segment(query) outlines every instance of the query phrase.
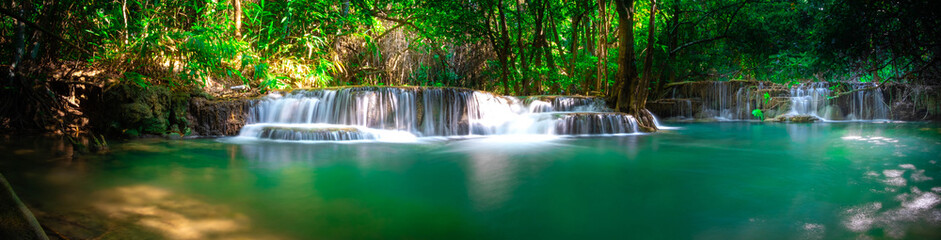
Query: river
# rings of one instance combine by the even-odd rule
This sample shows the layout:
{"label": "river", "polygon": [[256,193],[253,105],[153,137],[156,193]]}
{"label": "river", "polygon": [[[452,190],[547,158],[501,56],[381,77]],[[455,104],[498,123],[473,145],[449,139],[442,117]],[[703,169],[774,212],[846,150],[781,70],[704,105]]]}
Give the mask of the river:
{"label": "river", "polygon": [[941,126],[936,123],[896,123],[834,122],[806,124],[722,122],[714,123],[666,123],[677,128],[654,133],[596,137],[529,135],[478,136],[453,138],[421,137],[414,141],[292,142],[222,138],[178,140],[150,139],[112,143],[110,155],[77,155],[52,137],[2,136],[0,170],[45,226],[70,236],[173,239],[343,239],[388,238],[453,239],[457,238],[540,239],[604,238],[609,239],[843,239],[865,237],[880,239],[939,239],[941,229]]}

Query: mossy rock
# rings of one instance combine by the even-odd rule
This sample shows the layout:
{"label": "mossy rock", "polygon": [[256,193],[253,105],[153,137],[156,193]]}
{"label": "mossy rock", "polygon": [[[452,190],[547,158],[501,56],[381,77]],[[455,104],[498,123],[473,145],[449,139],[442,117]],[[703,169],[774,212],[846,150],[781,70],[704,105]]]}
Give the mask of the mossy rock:
{"label": "mossy rock", "polygon": [[[177,129],[188,127],[187,113],[190,97],[194,94],[187,92],[172,92],[166,88],[158,86],[142,87],[135,84],[118,83],[102,94],[102,116],[108,124],[100,127],[104,132],[131,137],[142,135],[163,135],[169,131],[171,125],[178,125]],[[136,131],[129,134],[127,128]]]}
{"label": "mossy rock", "polygon": [[121,105],[119,114],[120,118],[116,119],[123,125],[135,125],[133,124],[139,122],[144,119],[151,118],[153,114],[151,109],[149,105],[138,103],[127,103]]}

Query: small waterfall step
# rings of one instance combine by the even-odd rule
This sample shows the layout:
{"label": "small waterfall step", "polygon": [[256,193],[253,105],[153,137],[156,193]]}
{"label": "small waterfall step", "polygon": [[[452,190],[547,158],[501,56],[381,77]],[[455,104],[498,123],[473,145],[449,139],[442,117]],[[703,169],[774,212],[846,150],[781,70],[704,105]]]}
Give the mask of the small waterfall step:
{"label": "small waterfall step", "polygon": [[638,121],[629,115],[611,112],[600,98],[580,96],[534,96],[514,97],[497,95],[492,93],[458,88],[418,87],[347,87],[327,89],[304,89],[283,93],[274,93],[255,101],[249,109],[248,124],[240,131],[240,136],[248,138],[300,141],[400,140],[421,137],[439,137],[518,134],[577,135],[638,133]]}
{"label": "small waterfall step", "polygon": [[609,112],[595,113],[575,112],[573,113],[564,113],[556,122],[556,130],[554,134],[559,135],[599,135],[616,134],[635,133],[639,132],[637,120],[633,116],[623,113]]}
{"label": "small waterfall step", "polygon": [[606,105],[603,99],[597,97],[579,96],[561,96],[545,95],[543,96],[529,96],[519,97],[522,99],[523,103],[529,105],[530,112],[536,113],[541,112],[552,112],[556,111],[561,112],[590,112],[594,111],[609,112],[611,111]]}
{"label": "small waterfall step", "polygon": [[299,141],[357,141],[366,140],[383,141],[402,142],[413,141],[418,138],[407,132],[371,129],[367,128],[353,126],[322,124],[250,124],[243,127],[243,136],[251,136],[259,139],[276,140]]}

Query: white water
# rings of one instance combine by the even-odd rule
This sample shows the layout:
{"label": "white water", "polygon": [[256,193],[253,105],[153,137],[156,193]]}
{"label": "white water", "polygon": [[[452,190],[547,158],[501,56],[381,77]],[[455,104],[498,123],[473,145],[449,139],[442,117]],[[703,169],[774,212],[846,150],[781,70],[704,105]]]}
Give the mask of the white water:
{"label": "white water", "polygon": [[653,122],[657,129],[664,130],[671,130],[680,129],[680,127],[674,127],[662,125],[659,120],[655,115],[651,113],[650,115],[652,118]]}
{"label": "white water", "polygon": [[[875,83],[842,83],[820,82],[802,84],[790,87],[789,91],[785,93],[774,93],[773,86],[768,88],[761,81],[757,84],[748,84],[741,82],[713,82],[686,86],[685,89],[673,88],[673,109],[666,114],[673,119],[757,120],[751,113],[753,109],[776,110],[773,116],[764,116],[769,119],[781,115],[787,116],[808,115],[826,121],[856,121],[883,120],[889,118],[889,108],[884,99],[881,89],[877,88],[871,89]],[[763,94],[770,93],[772,98],[789,98],[790,107],[784,106],[780,111],[774,106],[768,106]],[[854,91],[835,98],[837,91]],[[698,107],[694,108],[692,101],[699,103]]]}
{"label": "white water", "polygon": [[362,140],[385,141],[409,141],[422,137],[450,137],[492,135],[596,135],[638,133],[637,122],[632,116],[610,112],[600,99],[580,97],[535,97],[517,98],[470,90],[443,88],[392,88],[355,87],[330,90],[298,90],[285,95],[271,94],[256,102],[250,109],[248,123],[240,132],[240,138],[298,141],[351,141]]}
{"label": "white water", "polygon": [[[741,87],[741,84],[729,82],[712,82],[712,85],[702,86],[708,89],[704,96],[700,96],[702,103],[701,105],[699,118],[708,118],[726,121],[735,120],[747,120],[752,119],[751,111],[755,107],[761,107],[761,102],[758,94],[763,87],[760,83],[756,90],[749,86]],[[683,104],[677,104],[677,108],[676,112],[683,115],[681,117],[689,119],[697,117],[693,115],[692,105],[689,99],[679,101]]]}
{"label": "white water", "polygon": [[827,83],[808,83],[793,87],[790,89],[791,100],[791,110],[787,115],[810,115],[826,121],[853,120],[851,121],[888,119],[888,107],[884,100],[882,91],[878,88],[867,90],[875,84],[873,83],[862,83],[848,84],[850,88],[853,92],[835,99],[831,99],[832,93],[829,87],[834,85]]}

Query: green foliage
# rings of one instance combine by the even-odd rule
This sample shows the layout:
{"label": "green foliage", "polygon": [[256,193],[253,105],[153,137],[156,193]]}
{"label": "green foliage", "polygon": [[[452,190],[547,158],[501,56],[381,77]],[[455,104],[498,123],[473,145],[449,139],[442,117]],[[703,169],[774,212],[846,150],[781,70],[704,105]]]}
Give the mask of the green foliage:
{"label": "green foliage", "polygon": [[[614,84],[619,67],[617,46],[619,16],[612,2],[601,12],[596,1],[527,1],[295,0],[249,0],[112,1],[91,0],[73,4],[34,2],[24,18],[44,24],[68,40],[92,50],[94,54],[82,56],[88,63],[125,72],[125,79],[141,86],[166,85],[174,89],[220,84],[226,86],[246,84],[262,91],[292,87],[318,87],[359,84],[460,86],[499,89],[506,68],[507,93],[586,93],[594,89],[599,66],[606,74],[603,90]],[[938,78],[938,42],[941,37],[938,15],[931,10],[941,7],[939,1],[857,1],[815,0],[805,1],[695,0],[635,0],[632,26],[635,59],[641,59],[646,52],[652,52],[651,81],[660,85],[672,81],[721,80],[759,80],[790,84],[809,81],[851,80],[865,82],[898,81],[924,81]],[[607,26],[606,59],[599,59],[600,26]],[[14,39],[15,27],[12,21],[1,21],[0,29],[6,39]],[[77,55],[65,48],[47,50],[62,54],[63,60]],[[29,55],[35,58],[43,46],[53,45],[45,43],[30,46]],[[646,49],[650,28],[654,29],[651,49]],[[0,41],[4,49],[14,49],[13,41]],[[3,51],[3,59],[12,59],[12,51]],[[650,5],[656,3],[658,12],[650,12]],[[235,21],[236,13],[241,16],[240,28]],[[242,3],[240,11],[235,8],[235,1]],[[653,25],[647,20],[656,15]],[[651,85],[652,92],[661,86]],[[13,7],[4,2],[0,7]]]}
{"label": "green foliage", "polygon": [[149,86],[144,76],[139,74],[135,72],[125,72],[125,76],[124,80],[132,82],[145,89]]}
{"label": "green foliage", "polygon": [[255,79],[260,79],[259,88],[264,92],[271,90],[279,90],[287,86],[281,81],[285,79],[284,77],[273,76],[273,74],[269,73],[269,68],[267,63],[259,63],[254,66]]}
{"label": "green foliage", "polygon": [[764,93],[763,95],[763,99],[766,106],[767,105],[770,103],[771,97],[769,93]]}
{"label": "green foliage", "polygon": [[764,116],[763,112],[759,109],[755,109],[752,111],[752,115],[759,119],[760,121],[764,121]]}

